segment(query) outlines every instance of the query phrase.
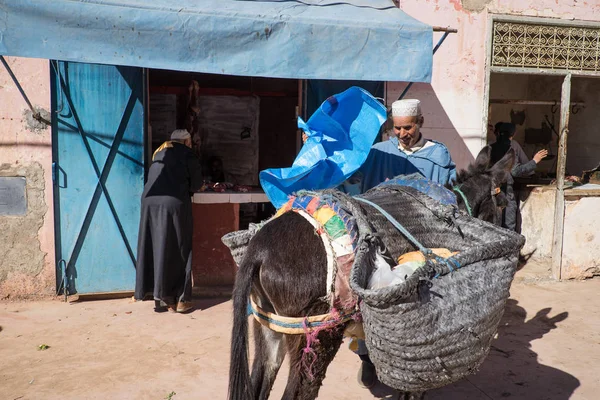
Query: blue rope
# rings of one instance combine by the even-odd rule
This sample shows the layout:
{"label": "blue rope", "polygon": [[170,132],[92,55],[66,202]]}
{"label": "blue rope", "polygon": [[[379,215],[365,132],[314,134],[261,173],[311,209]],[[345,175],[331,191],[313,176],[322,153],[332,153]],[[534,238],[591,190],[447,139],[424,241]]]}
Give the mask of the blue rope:
{"label": "blue rope", "polygon": [[[377,210],[391,223],[426,256],[431,256],[433,253],[431,249],[425,247],[409,232],[390,214],[378,205],[370,201],[363,198],[358,197],[354,197],[354,199],[369,205],[373,207]],[[448,266],[451,272],[461,267],[460,263],[453,257],[450,257],[445,259],[435,255],[433,258],[438,262],[442,263]],[[435,277],[439,277],[439,273]]]}
{"label": "blue rope", "polygon": [[[260,313],[253,308],[251,304],[248,304],[248,316],[253,315],[258,317],[263,320],[267,321],[272,324],[285,328],[303,328],[303,323],[287,323],[279,321],[274,320]],[[313,326],[317,327],[323,324],[321,322],[314,322],[307,326]]]}
{"label": "blue rope", "polygon": [[353,197],[357,200],[373,207],[377,210],[405,236],[409,240],[416,246],[417,246],[422,253],[429,256],[432,252],[431,250],[425,247],[409,232],[392,216],[380,206],[370,201],[363,198],[357,197]]}
{"label": "blue rope", "polygon": [[460,187],[454,185],[453,190],[456,192],[461,196],[464,202],[468,212],[469,216],[473,216],[472,213],[472,211],[466,196],[461,190]]}

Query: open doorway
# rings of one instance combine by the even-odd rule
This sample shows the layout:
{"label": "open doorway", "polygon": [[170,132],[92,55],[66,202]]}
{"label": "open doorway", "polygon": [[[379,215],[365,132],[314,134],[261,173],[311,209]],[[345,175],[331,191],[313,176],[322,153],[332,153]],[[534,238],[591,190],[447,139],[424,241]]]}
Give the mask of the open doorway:
{"label": "open doorway", "polygon": [[[194,73],[164,70],[149,70],[149,147],[153,153],[169,136],[174,129],[185,128],[192,134],[194,150],[202,162],[204,176],[207,185],[219,183],[238,187],[259,188],[258,173],[262,169],[284,167],[291,165],[296,155],[298,137],[296,119],[299,95],[299,81],[290,79],[258,78]],[[273,211],[266,202],[256,203],[249,202],[240,204],[239,224],[242,229],[252,222],[256,222]]]}

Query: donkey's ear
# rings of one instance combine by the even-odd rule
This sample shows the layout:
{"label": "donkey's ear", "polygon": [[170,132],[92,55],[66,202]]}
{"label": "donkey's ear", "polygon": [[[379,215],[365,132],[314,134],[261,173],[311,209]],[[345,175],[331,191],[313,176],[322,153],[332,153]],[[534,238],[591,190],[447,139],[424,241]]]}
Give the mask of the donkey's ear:
{"label": "donkey's ear", "polygon": [[515,162],[516,156],[514,149],[511,148],[498,162],[494,164],[490,171],[492,175],[494,181],[497,185],[501,185],[506,182]]}
{"label": "donkey's ear", "polygon": [[484,171],[488,169],[490,161],[491,155],[491,146],[488,145],[483,148],[479,153],[474,163],[474,167],[478,170]]}

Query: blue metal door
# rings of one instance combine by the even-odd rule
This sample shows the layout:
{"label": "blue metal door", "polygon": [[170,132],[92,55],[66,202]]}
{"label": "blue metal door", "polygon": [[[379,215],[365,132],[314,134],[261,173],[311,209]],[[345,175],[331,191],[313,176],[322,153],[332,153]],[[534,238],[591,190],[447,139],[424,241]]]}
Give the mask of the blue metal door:
{"label": "blue metal door", "polygon": [[144,103],[145,72],[140,68],[65,62],[52,62],[53,154],[53,165],[57,282],[65,284],[69,294],[97,293],[133,290],[135,285],[135,266],[141,195],[143,191],[145,166],[145,144]]}

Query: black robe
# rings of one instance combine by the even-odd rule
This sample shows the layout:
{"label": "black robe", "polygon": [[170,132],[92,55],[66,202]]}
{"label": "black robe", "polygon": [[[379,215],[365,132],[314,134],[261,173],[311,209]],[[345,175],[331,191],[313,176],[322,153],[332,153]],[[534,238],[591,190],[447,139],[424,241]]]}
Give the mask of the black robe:
{"label": "black robe", "polygon": [[190,301],[192,285],[191,275],[192,269],[192,244],[193,224],[191,194],[202,186],[200,162],[191,149],[182,144],[173,142],[171,146],[156,153],[150,167],[142,198],[137,255],[135,299],[142,299],[151,292],[155,300],[160,300],[167,304],[175,304],[179,301]]}
{"label": "black robe", "polygon": [[507,204],[503,211],[502,226],[513,231],[520,233],[520,228],[519,223],[520,219],[519,200],[514,188],[514,178],[527,177],[534,174],[538,164],[533,160],[529,160],[519,143],[513,140],[509,142],[498,141],[491,144],[492,150],[491,165],[493,165],[501,159],[511,148],[515,151],[516,159],[510,174],[507,179],[506,184],[502,186],[502,191],[506,194]]}

